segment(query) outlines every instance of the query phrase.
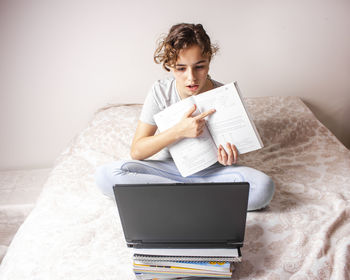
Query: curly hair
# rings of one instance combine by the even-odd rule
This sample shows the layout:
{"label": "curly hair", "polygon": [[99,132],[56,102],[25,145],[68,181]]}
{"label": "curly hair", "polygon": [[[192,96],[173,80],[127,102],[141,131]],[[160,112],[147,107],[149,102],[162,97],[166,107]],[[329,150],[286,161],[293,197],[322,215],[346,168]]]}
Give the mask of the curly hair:
{"label": "curly hair", "polygon": [[202,55],[211,59],[213,55],[217,52],[219,48],[215,45],[211,44],[210,38],[209,37],[201,24],[195,24],[181,23],[172,26],[168,34],[164,37],[160,38],[158,42],[158,46],[154,54],[154,61],[158,64],[162,64],[164,69],[169,72],[170,71],[169,67],[174,67],[178,58],[180,50],[190,47],[194,45],[198,45],[202,51]]}

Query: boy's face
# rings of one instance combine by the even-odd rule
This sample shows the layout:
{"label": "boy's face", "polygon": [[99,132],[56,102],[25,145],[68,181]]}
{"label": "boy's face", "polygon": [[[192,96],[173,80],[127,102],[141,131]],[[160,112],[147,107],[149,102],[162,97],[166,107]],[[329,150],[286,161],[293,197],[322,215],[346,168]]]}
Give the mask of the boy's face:
{"label": "boy's face", "polygon": [[176,81],[176,86],[181,98],[183,99],[193,95],[196,95],[205,91],[209,89],[210,82],[207,78],[208,74],[210,61],[208,57],[203,57],[201,49],[198,45],[194,45],[185,49],[180,50],[177,61],[175,67],[171,68]]}

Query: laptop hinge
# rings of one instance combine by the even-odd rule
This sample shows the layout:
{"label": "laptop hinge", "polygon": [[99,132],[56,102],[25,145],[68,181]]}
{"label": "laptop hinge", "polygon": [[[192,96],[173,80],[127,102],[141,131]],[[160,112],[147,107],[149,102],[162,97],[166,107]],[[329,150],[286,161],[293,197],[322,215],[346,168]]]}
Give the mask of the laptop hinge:
{"label": "laptop hinge", "polygon": [[213,243],[209,242],[205,243],[187,242],[183,242],[179,243],[175,242],[157,243],[153,242],[144,242],[141,240],[132,240],[126,243],[128,247],[141,248],[174,248],[178,247],[197,248],[216,248],[220,247],[225,248],[239,248],[243,246],[243,243],[241,242],[227,241],[223,243]]}
{"label": "laptop hinge", "polygon": [[142,240],[133,240],[129,242],[127,242],[127,246],[130,247],[136,247],[134,248],[140,247],[141,243],[142,245]]}
{"label": "laptop hinge", "polygon": [[229,246],[236,247],[238,248],[243,246],[243,243],[241,242],[227,241],[227,245]]}

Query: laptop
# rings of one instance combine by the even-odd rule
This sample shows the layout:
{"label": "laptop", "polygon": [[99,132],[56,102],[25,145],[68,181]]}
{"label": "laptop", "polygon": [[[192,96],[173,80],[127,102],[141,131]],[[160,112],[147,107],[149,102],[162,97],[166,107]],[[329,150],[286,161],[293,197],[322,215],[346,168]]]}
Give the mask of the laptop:
{"label": "laptop", "polygon": [[114,186],[114,193],[124,234],[128,247],[139,248],[238,248],[243,247],[247,211],[249,188],[249,183],[245,182],[229,183],[195,183],[155,184],[118,184]]}

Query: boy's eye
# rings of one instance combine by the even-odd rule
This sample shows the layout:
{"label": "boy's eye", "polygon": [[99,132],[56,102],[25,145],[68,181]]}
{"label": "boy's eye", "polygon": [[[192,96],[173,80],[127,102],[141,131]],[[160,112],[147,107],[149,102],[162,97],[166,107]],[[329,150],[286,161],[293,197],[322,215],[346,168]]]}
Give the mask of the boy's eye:
{"label": "boy's eye", "polygon": [[204,65],[200,65],[195,67],[197,68],[195,69],[203,69],[204,67]]}
{"label": "boy's eye", "polygon": [[185,71],[185,68],[183,67],[179,67],[181,68],[176,68],[177,71]]}

